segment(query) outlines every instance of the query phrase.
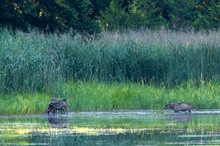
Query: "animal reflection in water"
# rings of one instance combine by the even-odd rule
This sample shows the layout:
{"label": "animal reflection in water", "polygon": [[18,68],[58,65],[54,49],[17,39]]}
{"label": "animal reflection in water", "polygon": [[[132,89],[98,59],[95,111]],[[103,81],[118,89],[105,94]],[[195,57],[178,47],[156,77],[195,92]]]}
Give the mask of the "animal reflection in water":
{"label": "animal reflection in water", "polygon": [[48,121],[50,124],[52,128],[67,128],[68,122],[67,117],[65,116],[48,116]]}
{"label": "animal reflection in water", "polygon": [[50,105],[49,103],[47,110],[46,111],[48,115],[57,114],[64,114],[68,112],[68,107],[69,107],[67,103],[66,99],[61,99],[59,100],[54,97],[52,98],[51,99]]}
{"label": "animal reflection in water", "polygon": [[192,120],[192,116],[193,115],[184,113],[181,113],[177,114],[169,114],[167,117],[168,120],[179,122],[187,122]]}

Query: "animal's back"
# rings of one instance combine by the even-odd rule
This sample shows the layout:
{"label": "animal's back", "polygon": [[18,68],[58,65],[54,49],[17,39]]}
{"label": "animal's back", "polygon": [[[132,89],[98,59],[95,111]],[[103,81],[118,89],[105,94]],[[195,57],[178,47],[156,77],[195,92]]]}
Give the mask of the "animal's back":
{"label": "animal's back", "polygon": [[184,102],[180,102],[180,103],[175,104],[174,109],[174,111],[184,111],[191,110],[192,109],[192,105],[189,103]]}

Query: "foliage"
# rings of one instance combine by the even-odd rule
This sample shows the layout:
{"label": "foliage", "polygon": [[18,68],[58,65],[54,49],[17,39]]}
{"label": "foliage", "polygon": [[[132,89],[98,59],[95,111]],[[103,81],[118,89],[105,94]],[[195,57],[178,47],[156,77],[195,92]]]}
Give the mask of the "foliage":
{"label": "foliage", "polygon": [[1,1],[0,10],[0,26],[6,27],[10,27],[14,29],[20,29],[28,32],[28,27],[35,27],[46,32],[65,32],[71,29],[78,32],[91,34],[100,32],[100,28],[111,30],[138,29],[143,28],[149,28],[154,29],[163,28],[179,30],[180,29],[192,29],[199,30],[218,29],[220,22],[220,4],[218,0],[196,0],[192,1],[184,0],[107,0],[103,1],[99,0],[49,0],[22,0],[18,1],[8,0]]}
{"label": "foliage", "polygon": [[[206,29],[218,29],[220,21],[219,12],[220,3],[216,0],[198,0],[194,1],[182,0],[132,0],[125,6],[121,4],[124,1],[116,0],[112,0],[112,1],[108,9],[104,11],[99,19],[105,24],[105,28],[109,30],[115,29],[120,30],[119,26],[121,27],[123,26],[126,28],[134,28],[138,29],[142,27],[157,29],[162,27],[165,28],[178,30],[181,29],[190,29],[192,28],[197,30]],[[116,4],[118,5],[112,5],[112,3]],[[120,20],[122,23],[119,24]],[[128,11],[123,11],[126,9]],[[114,14],[117,13],[117,15]]]}
{"label": "foliage", "polygon": [[220,16],[220,2],[217,0],[202,0],[204,1],[200,1],[195,7],[196,7],[196,17],[192,24],[193,24],[194,27],[201,30],[202,29],[219,28]]}
{"label": "foliage", "polygon": [[14,29],[18,28],[27,31],[29,26],[36,27],[40,29],[48,32],[61,31],[66,31],[72,29],[75,31],[82,32],[93,33],[98,30],[98,25],[96,25],[96,20],[92,19],[91,15],[93,11],[92,6],[89,0],[77,0],[73,1],[69,0],[46,0],[48,1],[42,0],[30,0],[28,1],[24,0],[15,2],[10,0],[5,0],[0,7],[1,14],[0,18],[1,22],[1,26],[9,26]]}
{"label": "foliage", "polygon": [[110,29],[115,29],[120,30],[126,28],[127,23],[126,25],[127,15],[128,15],[125,11],[125,7],[124,9],[121,5],[123,4],[119,1],[121,0],[112,0],[109,6],[106,11],[101,11],[101,15],[102,21],[100,21],[102,26]]}

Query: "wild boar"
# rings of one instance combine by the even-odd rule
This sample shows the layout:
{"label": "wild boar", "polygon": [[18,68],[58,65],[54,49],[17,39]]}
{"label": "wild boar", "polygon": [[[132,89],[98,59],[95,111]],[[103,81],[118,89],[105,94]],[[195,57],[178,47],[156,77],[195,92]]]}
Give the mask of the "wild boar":
{"label": "wild boar", "polygon": [[66,99],[58,100],[55,98],[53,98],[52,97],[51,102],[48,107],[47,112],[49,114],[53,114],[57,112],[66,113],[67,113],[67,108],[69,107],[66,101]]}
{"label": "wild boar", "polygon": [[190,114],[193,107],[194,108],[198,109],[198,108],[189,103],[185,102],[180,102],[178,103],[171,103],[167,104],[164,108],[165,110],[168,109],[172,109],[175,113],[181,111],[188,111]]}

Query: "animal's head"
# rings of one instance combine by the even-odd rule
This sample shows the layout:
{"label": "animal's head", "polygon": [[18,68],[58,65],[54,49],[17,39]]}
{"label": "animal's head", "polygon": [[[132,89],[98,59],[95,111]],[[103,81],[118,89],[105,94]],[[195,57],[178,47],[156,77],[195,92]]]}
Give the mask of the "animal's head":
{"label": "animal's head", "polygon": [[58,100],[54,97],[52,97],[51,100],[51,102],[56,102]]}
{"label": "animal's head", "polygon": [[174,104],[173,103],[169,103],[167,104],[166,104],[164,108],[165,110],[168,109],[173,109],[174,108]]}

